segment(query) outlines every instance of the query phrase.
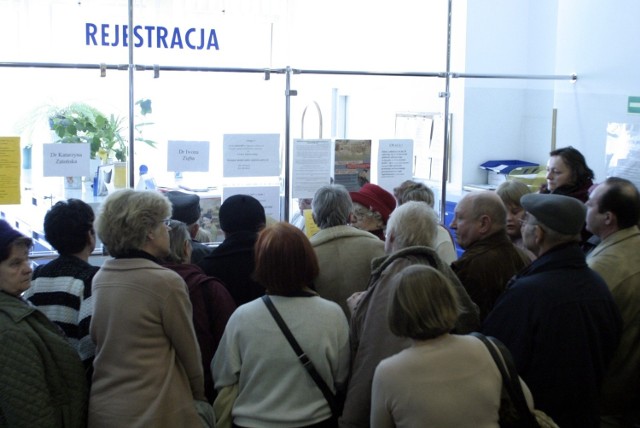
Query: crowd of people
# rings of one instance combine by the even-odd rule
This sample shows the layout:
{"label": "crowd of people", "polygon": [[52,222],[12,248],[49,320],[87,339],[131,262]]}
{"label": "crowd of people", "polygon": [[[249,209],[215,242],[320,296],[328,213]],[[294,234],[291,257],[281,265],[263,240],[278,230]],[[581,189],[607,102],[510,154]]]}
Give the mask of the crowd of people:
{"label": "crowd of people", "polygon": [[[529,414],[546,415],[544,427],[638,427],[640,421],[640,194],[632,181],[611,176],[598,185],[581,152],[568,147],[550,152],[546,184],[536,191],[521,183],[508,180],[494,192],[471,192],[459,199],[449,229],[437,221],[433,191],[423,183],[409,180],[399,184],[393,194],[370,182],[353,192],[335,183],[319,188],[312,199],[303,201],[320,231],[308,238],[302,225],[268,221],[260,201],[246,194],[225,198],[218,213],[224,241],[214,248],[198,243],[199,197],[190,194],[122,189],[107,196],[96,217],[91,207],[77,198],[56,203],[44,218],[45,237],[59,257],[33,269],[28,254],[34,242],[0,219],[0,427],[318,427],[499,427],[504,403],[503,374],[478,332],[502,342],[515,364]],[[88,262],[99,238],[111,256],[99,267]],[[454,241],[465,251],[458,258]]]}

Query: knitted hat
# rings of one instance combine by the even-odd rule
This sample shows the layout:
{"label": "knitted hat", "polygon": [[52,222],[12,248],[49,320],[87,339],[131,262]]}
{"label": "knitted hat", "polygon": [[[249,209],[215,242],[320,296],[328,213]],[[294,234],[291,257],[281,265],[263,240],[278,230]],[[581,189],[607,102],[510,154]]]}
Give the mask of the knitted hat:
{"label": "knitted hat", "polygon": [[188,225],[196,223],[200,217],[201,208],[199,203],[201,198],[198,195],[180,192],[181,191],[171,191],[166,193],[167,198],[169,199],[173,207],[172,215],[172,219],[180,221]]}
{"label": "knitted hat", "polygon": [[396,208],[396,200],[394,196],[379,186],[371,183],[367,183],[357,192],[350,192],[351,199],[354,203],[358,203],[370,209],[371,211],[380,213],[385,224],[386,224],[391,213]]}
{"label": "knitted hat", "polygon": [[266,224],[266,217],[264,208],[257,199],[249,195],[235,195],[226,198],[220,207],[219,212],[219,216],[220,228],[226,233],[233,233],[241,231],[257,231]]}
{"label": "knitted hat", "polygon": [[585,223],[586,215],[586,208],[584,204],[577,199],[567,196],[555,194],[539,194],[525,194],[520,200],[521,204],[525,210],[533,215],[542,224],[559,233],[566,235],[575,235],[580,233]]}
{"label": "knitted hat", "polygon": [[12,242],[18,238],[23,237],[21,233],[11,227],[9,223],[4,220],[0,220],[0,249],[4,249],[8,247]]}

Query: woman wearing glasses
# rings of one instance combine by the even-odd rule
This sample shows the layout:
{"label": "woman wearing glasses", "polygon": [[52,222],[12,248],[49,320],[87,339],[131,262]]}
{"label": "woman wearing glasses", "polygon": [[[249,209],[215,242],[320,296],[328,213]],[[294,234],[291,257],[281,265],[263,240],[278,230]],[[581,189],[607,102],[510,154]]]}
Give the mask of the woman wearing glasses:
{"label": "woman wearing glasses", "polygon": [[169,232],[168,219],[171,214],[171,204],[164,196],[153,191],[137,191],[125,189],[109,195],[103,203],[97,222],[97,233],[114,258],[106,261],[93,279],[94,311],[90,331],[96,346],[96,353],[90,398],[89,427],[111,427],[116,426],[139,427],[198,427],[202,425],[194,401],[205,400],[203,372],[200,359],[200,354],[192,322],[192,309],[185,283],[178,274],[161,266],[159,261],[169,254]]}

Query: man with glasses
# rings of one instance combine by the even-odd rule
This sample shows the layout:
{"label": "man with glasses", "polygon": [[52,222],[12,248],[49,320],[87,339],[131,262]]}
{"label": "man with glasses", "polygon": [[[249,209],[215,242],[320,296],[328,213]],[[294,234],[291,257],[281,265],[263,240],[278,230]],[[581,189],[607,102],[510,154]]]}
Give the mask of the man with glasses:
{"label": "man with glasses", "polygon": [[521,203],[527,212],[521,226],[525,246],[538,257],[529,267],[520,272],[508,286],[485,321],[482,330],[484,334],[496,337],[508,347],[514,358],[519,374],[529,387],[534,397],[535,407],[544,411],[561,427],[599,427],[598,399],[604,374],[618,344],[621,330],[620,314],[603,279],[588,267],[579,245],[586,212],[584,204],[575,198],[553,194],[529,194],[521,197]]}

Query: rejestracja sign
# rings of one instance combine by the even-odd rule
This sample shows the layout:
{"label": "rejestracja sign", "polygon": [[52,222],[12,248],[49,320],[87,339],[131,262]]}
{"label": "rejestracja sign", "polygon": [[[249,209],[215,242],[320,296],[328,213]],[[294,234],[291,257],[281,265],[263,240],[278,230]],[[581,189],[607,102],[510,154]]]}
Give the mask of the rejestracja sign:
{"label": "rejestracja sign", "polygon": [[[163,26],[135,25],[133,31],[134,47],[144,47],[162,49],[176,49],[209,50],[213,49],[220,50],[215,29],[196,28],[182,29],[178,27],[168,28]],[[86,46],[117,46],[128,47],[128,25],[119,25],[86,23]]]}

